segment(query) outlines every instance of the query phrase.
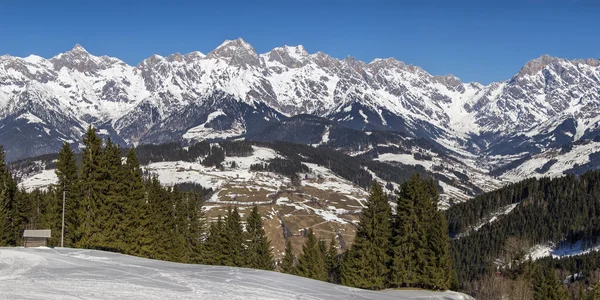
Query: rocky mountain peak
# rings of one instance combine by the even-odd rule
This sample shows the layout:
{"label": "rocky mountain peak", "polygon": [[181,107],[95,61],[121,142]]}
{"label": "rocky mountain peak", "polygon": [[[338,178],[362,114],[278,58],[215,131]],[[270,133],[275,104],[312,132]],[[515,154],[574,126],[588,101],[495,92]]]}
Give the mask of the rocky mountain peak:
{"label": "rocky mountain peak", "polygon": [[88,51],[79,44],[76,44],[70,51],[71,53],[82,54],[89,54]]}
{"label": "rocky mountain peak", "polygon": [[212,59],[223,59],[229,64],[237,67],[244,66],[260,66],[260,59],[258,55],[252,46],[241,38],[239,38],[235,40],[226,40],[214,50],[208,53],[207,58]]}
{"label": "rocky mountain peak", "polygon": [[533,75],[540,71],[544,68],[549,65],[560,61],[562,59],[553,57],[547,54],[546,54],[544,55],[543,55],[538,58],[528,61],[522,68],[518,74],[519,75]]}
{"label": "rocky mountain peak", "polygon": [[194,51],[184,55],[183,56],[186,61],[187,62],[191,62],[196,61],[202,59],[206,57],[206,55],[198,51]]}
{"label": "rocky mountain peak", "polygon": [[295,68],[300,67],[306,64],[309,58],[309,54],[302,45],[294,46],[287,46],[275,48],[265,55],[268,61],[276,61],[286,66],[291,68]]}
{"label": "rocky mountain peak", "polygon": [[173,54],[172,54],[167,57],[166,60],[170,62],[184,62],[184,56],[178,52]]}

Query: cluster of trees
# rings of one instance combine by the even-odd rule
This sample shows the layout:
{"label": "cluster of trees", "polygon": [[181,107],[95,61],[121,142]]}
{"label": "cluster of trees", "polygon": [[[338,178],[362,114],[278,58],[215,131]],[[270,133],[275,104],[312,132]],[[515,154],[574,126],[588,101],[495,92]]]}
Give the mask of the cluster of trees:
{"label": "cluster of trees", "polygon": [[220,215],[215,222],[212,222],[204,243],[204,250],[202,263],[208,264],[255,268],[255,269],[274,270],[275,266],[270,244],[263,227],[263,223],[258,209],[255,205],[247,219],[245,231],[243,230],[240,215],[237,208],[229,209],[223,220]]}
{"label": "cluster of trees", "polygon": [[310,278],[323,281],[339,284],[340,279],[341,256],[337,251],[335,238],[332,238],[328,245],[323,239],[318,241],[312,229],[306,230],[306,239],[302,249],[302,253],[297,259],[294,254],[290,240],[287,239],[284,256],[280,263],[280,268],[281,272]]}
{"label": "cluster of trees", "polygon": [[387,288],[413,287],[443,290],[456,285],[449,249],[449,240],[445,217],[437,208],[438,197],[436,186],[433,180],[427,180],[416,174],[402,184],[401,190],[396,192],[397,212],[393,214],[389,203],[390,195],[385,194],[378,182],[372,185],[370,194],[360,219],[354,242],[349,250],[338,256],[332,239],[327,248],[325,242],[318,242],[314,239],[312,231],[308,232],[302,255],[298,259],[296,263],[289,242],[281,266],[282,271],[321,280],[327,280],[349,286],[377,290]]}
{"label": "cluster of trees", "polygon": [[[52,247],[60,244],[63,195],[66,200],[64,246],[105,250],[151,258],[180,262],[244,266],[263,269],[273,269],[273,263],[269,242],[263,229],[261,217],[256,207],[247,219],[246,231],[242,230],[240,216],[234,208],[225,218],[225,226],[213,228],[218,222],[211,225],[210,232],[205,232],[206,221],[202,213],[203,196],[209,191],[200,187],[190,187],[194,192],[181,192],[178,187],[163,187],[156,177],[144,177],[136,152],[132,149],[127,152],[126,160],[122,162],[121,149],[109,139],[104,143],[96,134],[95,129],[89,128],[83,139],[84,149],[79,163],[68,144],[64,144],[56,162],[57,183],[46,191],[27,192],[17,188],[17,184],[4,162],[4,152],[0,150],[0,245],[21,245],[23,230],[29,228],[51,228],[53,237],[49,242]],[[223,249],[232,249],[225,263],[216,253],[221,253]],[[214,240],[228,242],[227,247],[222,244],[215,244]]]}
{"label": "cluster of trees", "polygon": [[230,156],[245,157],[253,154],[252,144],[244,141],[222,142],[217,145],[212,145],[205,141],[203,141],[184,148],[180,143],[172,143],[157,145],[139,145],[136,149],[141,164],[148,164],[153,162],[172,161],[187,161],[192,162],[197,161],[201,158],[203,166],[220,166],[226,156]]}
{"label": "cluster of trees", "polygon": [[445,218],[442,212],[437,209],[438,197],[436,185],[433,180],[427,180],[415,173],[409,180],[404,182],[396,193],[397,208],[395,215],[391,211],[387,196],[377,182],[372,186],[370,196],[361,216],[354,243],[345,255],[342,265],[341,279],[343,284],[362,288],[375,289],[406,287],[414,287],[434,289],[447,289],[456,284],[449,252],[449,240]]}
{"label": "cluster of trees", "polygon": [[249,167],[251,171],[267,171],[272,172],[286,176],[290,177],[296,174],[301,173],[306,173],[310,172],[310,169],[299,161],[282,158],[272,158],[268,163],[258,164],[253,164]]}

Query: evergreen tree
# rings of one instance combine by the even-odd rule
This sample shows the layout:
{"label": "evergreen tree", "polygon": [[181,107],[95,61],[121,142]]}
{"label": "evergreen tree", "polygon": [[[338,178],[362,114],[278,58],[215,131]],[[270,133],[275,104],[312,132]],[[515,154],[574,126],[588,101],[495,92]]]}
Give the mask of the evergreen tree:
{"label": "evergreen tree", "polygon": [[81,235],[80,228],[81,216],[79,215],[81,198],[80,185],[78,170],[76,163],[75,154],[71,149],[69,144],[65,141],[58,155],[55,172],[58,179],[56,186],[55,194],[58,199],[59,207],[62,206],[63,196],[65,201],[65,214],[64,245],[67,247],[72,247],[76,245],[79,240]]}
{"label": "evergreen tree", "polygon": [[416,230],[419,220],[415,211],[415,199],[417,195],[414,185],[406,181],[401,184],[400,189],[397,193],[397,211],[393,219],[393,225],[392,252],[391,250],[392,261],[390,269],[390,284],[394,287],[413,287],[419,284],[416,267],[416,247],[418,246],[420,237],[417,234]]}
{"label": "evergreen tree", "polygon": [[96,134],[95,128],[90,126],[83,138],[83,143],[85,147],[82,154],[82,159],[81,178],[83,197],[79,215],[82,220],[81,231],[82,235],[79,241],[79,246],[85,248],[94,248],[103,249],[106,244],[106,231],[104,227],[106,221],[107,209],[105,201],[105,196],[107,189],[107,172],[105,168],[102,141]]}
{"label": "evergreen tree", "polygon": [[132,147],[128,152],[124,168],[124,178],[125,190],[128,200],[125,210],[126,217],[125,222],[127,230],[125,234],[125,239],[127,246],[126,252],[133,255],[137,255],[145,257],[151,257],[153,249],[154,239],[150,209],[143,180],[142,173],[137,155]]}
{"label": "evergreen tree", "polygon": [[172,260],[180,262],[189,262],[190,258],[190,253],[185,245],[186,239],[189,235],[189,221],[187,211],[187,198],[184,198],[175,185],[171,191],[172,206],[173,206],[171,218],[174,220],[172,229],[171,230],[173,235],[172,237],[173,243],[171,252]]}
{"label": "evergreen tree", "polygon": [[336,246],[336,242],[335,237],[332,237],[331,241],[329,242],[329,246],[326,252],[325,261],[326,259],[326,264],[328,271],[328,281],[332,283],[339,283],[340,279],[340,265],[338,252]]}
{"label": "evergreen tree", "polygon": [[18,221],[16,210],[16,202],[15,198],[17,193],[17,184],[6,167],[5,160],[5,154],[2,146],[0,144],[0,217],[2,218],[0,221],[0,246],[14,246],[18,243],[20,234],[19,233],[19,229],[22,225],[17,223]]}
{"label": "evergreen tree", "polygon": [[204,226],[202,208],[202,198],[197,194],[193,193],[187,195],[188,201],[187,211],[189,223],[189,227],[186,234],[185,239],[186,251],[189,258],[189,262],[194,263],[200,263],[201,259],[203,227]]}
{"label": "evergreen tree", "polygon": [[293,274],[295,273],[295,256],[292,248],[291,241],[287,238],[285,245],[285,249],[284,256],[281,263],[280,268],[282,273]]}
{"label": "evergreen tree", "polygon": [[350,286],[368,289],[382,289],[386,287],[388,271],[391,231],[391,212],[387,197],[383,192],[381,187],[378,183],[374,183],[371,189],[369,197],[360,219],[354,242],[347,254],[342,266],[341,279],[342,284]]}
{"label": "evergreen tree", "polygon": [[566,292],[561,282],[557,279],[556,275],[553,270],[543,267],[538,267],[534,276],[533,284],[534,290],[534,300],[553,300],[566,299]]}
{"label": "evergreen tree", "polygon": [[237,207],[229,208],[225,220],[224,231],[225,229],[226,242],[222,250],[226,258],[225,265],[230,266],[245,266],[246,261],[244,245],[244,235],[241,223],[241,219]]}
{"label": "evergreen tree", "polygon": [[105,165],[104,169],[107,173],[105,178],[106,188],[104,200],[103,211],[100,219],[103,223],[103,227],[105,231],[106,241],[103,248],[118,252],[127,252],[129,248],[127,241],[127,237],[129,229],[129,211],[127,211],[129,202],[127,186],[125,182],[126,174],[126,169],[122,164],[120,147],[108,138],[103,155],[103,162]]}
{"label": "evergreen tree", "polygon": [[[444,214],[437,209],[438,197],[435,181],[431,180],[420,180],[424,190],[422,202],[423,202],[425,216],[421,217],[421,222],[425,222],[426,230],[428,259],[424,282],[426,286],[432,289],[441,290],[449,289],[452,282],[452,278],[455,277],[450,254],[450,239],[449,239],[446,220]],[[417,173],[415,176],[417,181],[420,179]]]}
{"label": "evergreen tree", "polygon": [[203,264],[215,265],[226,265],[229,258],[225,256],[222,250],[226,245],[227,239],[223,222],[221,216],[218,216],[217,221],[212,223],[211,223],[208,235],[203,246],[202,259]]}
{"label": "evergreen tree", "polygon": [[247,224],[246,228],[247,232],[247,257],[246,266],[251,268],[267,270],[274,270],[274,263],[270,243],[264,230],[262,219],[257,206],[254,206],[247,220]]}
{"label": "evergreen tree", "polygon": [[305,242],[302,248],[303,252],[298,259],[298,264],[296,267],[295,274],[301,276],[324,281],[328,280],[328,272],[325,263],[325,259],[322,251],[311,227],[308,231]]}

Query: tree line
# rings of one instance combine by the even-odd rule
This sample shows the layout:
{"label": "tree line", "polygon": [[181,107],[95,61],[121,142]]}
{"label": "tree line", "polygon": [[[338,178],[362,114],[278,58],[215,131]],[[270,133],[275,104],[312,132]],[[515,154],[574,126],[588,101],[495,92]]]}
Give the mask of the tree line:
{"label": "tree line", "polygon": [[[310,229],[306,230],[302,252],[295,256],[288,239],[284,257],[275,263],[258,208],[254,207],[244,223],[236,207],[229,208],[226,214],[210,221],[201,212],[206,188],[189,185],[184,192],[178,186],[163,187],[156,176],[144,176],[136,150],[126,150],[126,158],[122,159],[123,150],[109,139],[104,141],[97,136],[94,128],[89,127],[82,140],[84,146],[79,158],[65,142],[56,161],[57,183],[44,191],[37,190],[28,192],[17,187],[17,183],[0,156],[0,199],[1,209],[0,245],[18,245],[22,243],[22,231],[27,228],[50,228],[54,233],[49,245],[54,246],[59,244],[63,194],[67,200],[65,212],[65,246],[112,251],[144,257],[171,261],[245,267],[284,272],[359,288],[376,289],[407,287],[446,289],[456,285],[452,267],[445,215],[437,209],[438,195],[434,180],[415,175],[401,185],[401,189],[392,195],[386,194],[378,183],[373,183],[358,224],[354,243],[347,252],[339,253],[335,238],[328,242],[318,239]],[[360,165],[357,161],[343,162],[343,157],[329,152],[323,158],[305,148],[303,153],[320,162],[327,159],[341,170],[349,166]],[[178,157],[190,159],[190,152],[207,157],[215,153],[215,145],[201,144],[186,150],[188,154],[178,151],[170,153]],[[250,155],[252,147],[248,144],[239,143],[234,146],[218,147],[217,154]],[[150,145],[140,149],[151,160],[163,157],[163,151],[177,147],[166,145],[160,152]],[[282,162],[282,169],[301,167],[293,163],[289,165]],[[291,151],[293,147],[282,143],[283,152]],[[393,200],[398,208],[394,212],[389,204]],[[364,169],[351,167],[358,173],[363,175]]]}
{"label": "tree line", "polygon": [[[65,215],[64,246],[71,247],[104,250],[157,259],[189,263],[220,264],[233,265],[217,259],[216,253],[222,249],[237,249],[237,255],[248,259],[243,261],[236,259],[234,265],[271,270],[274,266],[269,242],[264,231],[260,214],[255,208],[248,218],[244,231],[236,209],[231,210],[224,218],[226,226],[215,230],[206,231],[207,221],[202,212],[203,196],[209,192],[204,187],[184,185],[186,192],[181,191],[178,186],[164,187],[155,176],[144,176],[136,152],[132,149],[127,151],[126,159],[122,159],[121,148],[110,140],[102,141],[96,134],[95,129],[90,127],[83,138],[84,147],[79,161],[69,145],[65,143],[57,156],[55,172],[59,181],[45,191],[36,190],[29,192],[18,188],[17,182],[4,163],[4,152],[0,150],[0,246],[14,246],[22,244],[23,229],[50,228],[53,236],[49,241],[50,246],[60,246],[63,196],[66,200]],[[227,248],[222,245],[212,243],[217,238],[228,242]]]}
{"label": "tree line", "polygon": [[360,217],[354,242],[349,250],[340,255],[336,255],[333,239],[327,248],[325,242],[317,242],[314,238],[312,231],[308,232],[301,256],[296,259],[288,242],[281,266],[282,271],[321,280],[327,280],[349,286],[375,290],[406,287],[445,290],[457,285],[456,278],[453,274],[445,217],[437,208],[438,194],[434,181],[425,179],[416,174],[402,184],[400,191],[396,191],[395,197],[397,206],[396,213],[393,213],[389,203],[391,197],[385,193],[379,183],[374,183],[370,190],[370,194]]}

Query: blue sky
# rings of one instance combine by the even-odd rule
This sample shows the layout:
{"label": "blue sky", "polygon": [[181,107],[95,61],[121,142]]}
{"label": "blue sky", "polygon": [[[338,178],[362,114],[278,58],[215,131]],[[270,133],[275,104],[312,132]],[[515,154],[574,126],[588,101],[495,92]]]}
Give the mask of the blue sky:
{"label": "blue sky", "polygon": [[394,57],[407,63],[418,65],[434,75],[453,74],[465,81],[476,81],[484,83],[508,79],[520,69],[524,63],[543,54],[569,58],[600,58],[600,1],[590,0],[452,1],[420,0],[400,1],[309,0],[303,1],[229,1],[225,0],[195,1],[109,0],[101,1],[73,0],[69,1],[3,0],[0,4],[0,54],[26,56],[33,53],[46,57],[69,50],[78,42],[93,54],[114,56],[134,65],[153,54],[168,55],[176,52],[185,53],[197,50],[208,53],[226,39],[244,38],[261,54],[277,46],[303,44],[309,52],[323,51],[339,59],[349,55],[368,62],[377,57]]}

